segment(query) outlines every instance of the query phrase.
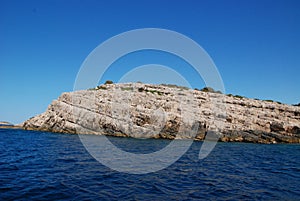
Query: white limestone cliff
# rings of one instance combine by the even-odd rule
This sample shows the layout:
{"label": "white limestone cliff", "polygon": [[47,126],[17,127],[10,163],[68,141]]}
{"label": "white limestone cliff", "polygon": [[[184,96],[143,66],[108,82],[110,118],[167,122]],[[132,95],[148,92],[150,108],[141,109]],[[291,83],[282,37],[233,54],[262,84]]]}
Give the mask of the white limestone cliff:
{"label": "white limestone cliff", "polygon": [[138,83],[128,83],[126,84],[110,84],[102,85],[94,89],[63,93],[58,99],[53,101],[45,112],[26,121],[22,125],[23,128],[28,129],[55,132],[89,134],[100,134],[117,136],[147,138],[166,138],[170,139],[179,138],[191,138],[199,140],[203,140],[208,130],[214,131],[220,135],[219,141],[237,141],[261,143],[274,143],[278,142],[291,143],[300,143],[300,107],[272,102],[236,97],[215,93],[204,92],[171,85],[154,85]]}

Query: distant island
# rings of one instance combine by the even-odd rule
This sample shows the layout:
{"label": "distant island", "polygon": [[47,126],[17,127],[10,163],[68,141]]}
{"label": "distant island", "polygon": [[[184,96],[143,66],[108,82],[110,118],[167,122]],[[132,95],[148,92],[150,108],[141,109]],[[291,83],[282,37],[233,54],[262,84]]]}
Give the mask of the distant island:
{"label": "distant island", "polygon": [[[128,137],[155,138],[173,139],[178,138],[184,139],[191,138],[198,140],[204,140],[207,132],[215,130],[219,137],[219,141],[226,142],[276,143],[300,143],[300,107],[280,103],[269,100],[263,101],[262,100],[250,99],[240,96],[226,95],[207,87],[201,90],[166,84],[157,85],[140,83],[135,83],[115,84],[111,82],[106,83],[91,89],[64,93],[56,100],[53,101],[45,112],[29,119],[19,126],[24,129],[76,134],[93,134]],[[188,132],[184,132],[184,121],[189,122],[189,119],[193,120],[192,124],[192,128],[197,128],[194,136]],[[222,104],[220,110],[223,110],[224,114],[217,114],[213,104],[213,100],[222,98]],[[218,125],[223,125],[219,128],[218,129]]]}
{"label": "distant island", "polygon": [[5,121],[0,121],[0,126],[13,126],[13,124],[9,122]]}

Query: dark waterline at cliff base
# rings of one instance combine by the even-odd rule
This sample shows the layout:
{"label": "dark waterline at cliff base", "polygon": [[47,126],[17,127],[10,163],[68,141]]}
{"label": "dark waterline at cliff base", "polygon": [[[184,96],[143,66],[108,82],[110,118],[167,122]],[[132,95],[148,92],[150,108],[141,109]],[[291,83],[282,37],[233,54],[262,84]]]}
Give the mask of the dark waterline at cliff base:
{"label": "dark waterline at cliff base", "polygon": [[[207,158],[203,160],[197,160],[198,155],[202,142],[194,142],[188,152],[175,163],[166,169],[153,173],[142,175],[134,175],[116,172],[102,165],[88,154],[77,135],[57,134],[42,132],[20,130],[0,129],[0,200],[81,200],[86,199],[97,200],[164,200],[168,199],[181,200],[196,200],[200,199],[211,200],[299,200],[300,196],[300,144],[281,144],[271,145],[236,143],[219,143]],[[149,139],[143,141],[131,138],[109,138],[114,144],[128,151],[144,153],[161,148],[170,142],[169,140]]]}

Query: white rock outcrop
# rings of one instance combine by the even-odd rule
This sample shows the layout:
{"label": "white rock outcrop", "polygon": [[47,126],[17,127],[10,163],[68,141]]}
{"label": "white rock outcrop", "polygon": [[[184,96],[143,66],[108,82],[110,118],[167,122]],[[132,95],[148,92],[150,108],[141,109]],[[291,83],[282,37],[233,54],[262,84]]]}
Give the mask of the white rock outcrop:
{"label": "white rock outcrop", "polygon": [[274,143],[278,142],[293,143],[300,143],[300,107],[283,104],[275,102],[256,100],[188,89],[171,85],[154,85],[138,83],[129,83],[125,84],[108,84],[99,86],[94,89],[64,93],[56,100],[54,100],[45,112],[26,121],[22,125],[23,128],[28,129],[67,133],[94,134],[98,134],[144,138],[166,138],[170,139],[179,138],[193,138],[199,140],[203,140],[208,131],[213,131],[220,135],[219,141],[237,141],[261,143]]}

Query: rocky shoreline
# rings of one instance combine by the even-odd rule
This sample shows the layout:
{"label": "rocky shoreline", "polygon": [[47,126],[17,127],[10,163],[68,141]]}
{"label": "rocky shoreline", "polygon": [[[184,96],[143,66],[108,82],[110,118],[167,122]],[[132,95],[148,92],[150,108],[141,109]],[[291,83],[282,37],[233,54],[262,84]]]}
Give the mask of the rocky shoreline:
{"label": "rocky shoreline", "polygon": [[218,140],[224,142],[278,143],[300,143],[300,107],[283,104],[277,102],[256,100],[242,97],[189,89],[172,85],[156,85],[137,83],[127,83],[125,84],[107,84],[99,86],[93,89],[64,93],[56,100],[51,103],[45,112],[26,121],[20,125],[23,129],[67,133],[109,135],[113,136],[146,138],[187,139],[204,140],[208,132],[215,132],[218,136]]}

